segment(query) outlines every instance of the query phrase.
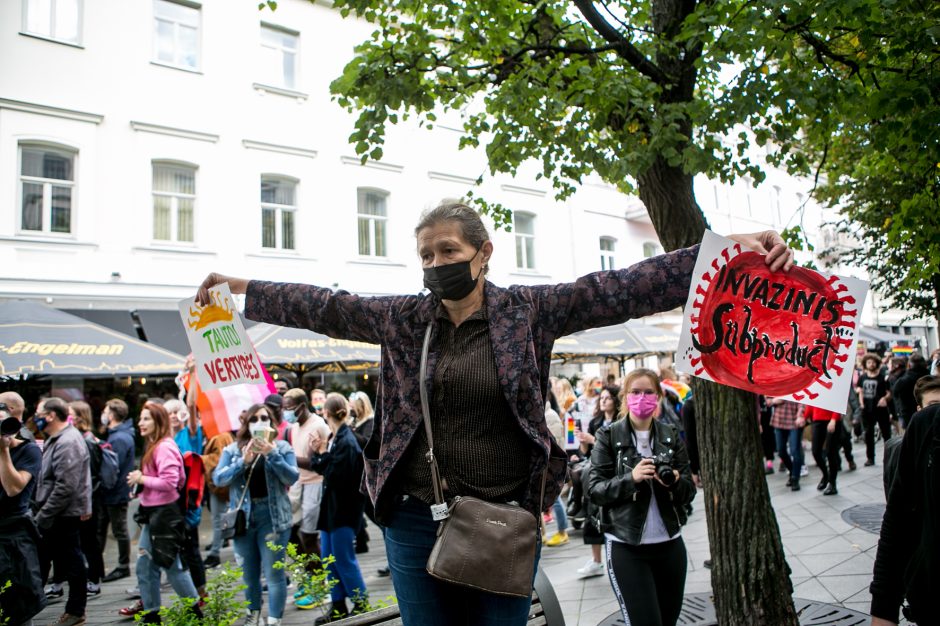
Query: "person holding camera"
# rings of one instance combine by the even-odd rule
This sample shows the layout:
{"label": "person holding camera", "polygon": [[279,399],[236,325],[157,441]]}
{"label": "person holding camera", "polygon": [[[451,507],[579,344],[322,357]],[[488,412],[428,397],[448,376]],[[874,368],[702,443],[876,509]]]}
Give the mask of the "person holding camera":
{"label": "person holding camera", "polygon": [[626,623],[671,626],[677,622],[682,604],[688,556],[679,530],[686,522],[686,506],[693,500],[695,493],[687,450],[676,429],[657,420],[663,393],[658,375],[649,369],[637,369],[627,375],[622,390],[624,419],[598,431],[591,457],[592,465],[589,481],[589,498],[601,508],[600,529],[605,533],[608,573]]}
{"label": "person holding camera", "polygon": [[[292,511],[287,489],[298,480],[299,475],[295,452],[289,442],[278,438],[272,409],[264,404],[255,404],[248,409],[233,442],[224,449],[218,464],[212,475],[213,482],[220,487],[229,486],[229,510],[243,510],[246,523],[244,532],[233,537],[235,553],[242,560],[249,614],[245,626],[260,626],[262,602],[262,567],[268,588],[268,624],[277,625],[281,623],[287,596],[287,584],[284,570],[275,568],[274,564],[285,559],[285,549],[289,539],[292,521]],[[277,551],[268,548],[268,541],[280,547]]]}

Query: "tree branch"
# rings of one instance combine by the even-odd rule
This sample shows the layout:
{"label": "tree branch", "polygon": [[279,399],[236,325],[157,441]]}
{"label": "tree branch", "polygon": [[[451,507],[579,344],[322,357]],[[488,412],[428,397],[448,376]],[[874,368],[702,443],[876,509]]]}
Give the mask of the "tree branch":
{"label": "tree branch", "polygon": [[660,85],[664,86],[673,82],[656,64],[651,61],[638,49],[618,31],[608,23],[606,19],[598,12],[591,0],[573,0],[575,5],[586,19],[600,36],[615,46],[616,52],[638,71]]}

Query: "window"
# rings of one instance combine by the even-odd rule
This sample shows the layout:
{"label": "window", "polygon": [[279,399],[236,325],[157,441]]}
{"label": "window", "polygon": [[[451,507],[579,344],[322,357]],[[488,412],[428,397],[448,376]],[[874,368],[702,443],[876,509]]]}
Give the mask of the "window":
{"label": "window", "polygon": [[296,183],[290,180],[272,177],[262,177],[261,182],[262,245],[263,248],[294,250],[295,246]]}
{"label": "window", "polygon": [[153,197],[154,219],[153,235],[155,240],[174,242],[194,242],[195,168],[191,166],[154,162],[153,167]]}
{"label": "window", "polygon": [[70,43],[79,43],[81,30],[82,0],[24,0],[24,31],[36,35]]}
{"label": "window", "polygon": [[515,236],[517,268],[522,269],[535,269],[534,235],[534,222],[535,218],[533,215],[524,213],[515,213],[513,220],[513,228]]}
{"label": "window", "polygon": [[193,70],[198,69],[199,63],[199,39],[200,11],[196,7],[167,0],[154,0],[154,60],[160,63]]}
{"label": "window", "polygon": [[272,26],[261,25],[262,67],[262,82],[269,85],[291,89],[295,88],[296,82],[298,35]]}
{"label": "window", "polygon": [[387,201],[388,193],[380,190],[368,189],[358,189],[358,239],[359,255],[382,257],[387,256],[386,232],[387,220]]}
{"label": "window", "polygon": [[75,153],[61,148],[56,148],[39,145],[21,144],[20,153],[21,230],[48,233],[62,233],[67,234],[72,232],[72,202],[75,185],[74,178]]}
{"label": "window", "polygon": [[649,258],[660,255],[663,251],[659,244],[655,242],[645,242],[643,245],[643,254],[644,258]]}
{"label": "window", "polygon": [[601,237],[599,241],[601,264],[601,270],[611,270],[615,268],[615,258],[614,254],[615,250],[615,239],[608,237]]}

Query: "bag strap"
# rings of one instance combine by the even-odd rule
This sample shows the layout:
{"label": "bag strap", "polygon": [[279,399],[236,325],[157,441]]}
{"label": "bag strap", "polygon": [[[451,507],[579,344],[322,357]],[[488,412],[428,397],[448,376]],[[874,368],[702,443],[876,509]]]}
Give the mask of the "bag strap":
{"label": "bag strap", "polygon": [[[419,387],[424,425],[428,444],[428,450],[426,458],[430,466],[433,491],[435,504],[439,506],[444,504],[443,488],[436,456],[434,452],[433,437],[430,419],[429,403],[426,386],[427,362],[432,328],[432,324],[429,323],[426,330],[421,355],[419,377]],[[539,503],[540,514],[544,508],[545,492],[548,473],[547,465],[543,472],[541,481]]]}
{"label": "bag strap", "polygon": [[430,412],[425,379],[427,374],[427,362],[431,335],[433,326],[429,323],[426,330],[421,355],[419,377],[419,386],[424,426],[428,443],[428,450],[426,458],[430,466],[434,499],[436,505],[444,505],[443,488],[438,465],[434,452],[433,438],[430,417]]}
{"label": "bag strap", "polygon": [[244,501],[246,495],[249,491],[249,486],[251,477],[256,466],[258,461],[258,457],[256,457],[251,466],[249,472],[248,476],[246,480],[245,488],[235,510],[240,510]]}

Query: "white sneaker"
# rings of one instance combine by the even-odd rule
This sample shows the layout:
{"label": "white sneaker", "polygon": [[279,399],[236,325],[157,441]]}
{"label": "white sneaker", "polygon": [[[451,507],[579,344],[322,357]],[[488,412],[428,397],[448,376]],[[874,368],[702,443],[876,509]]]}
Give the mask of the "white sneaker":
{"label": "white sneaker", "polygon": [[282,622],[282,620],[278,618],[274,618],[269,616],[267,619],[267,622],[268,626],[281,626]]}
{"label": "white sneaker", "polygon": [[262,622],[261,611],[260,610],[256,611],[249,611],[247,620],[245,621],[244,626],[261,626]]}
{"label": "white sneaker", "polygon": [[603,575],[605,572],[604,564],[596,562],[593,559],[588,561],[585,565],[577,570],[577,574],[581,577],[584,578]]}
{"label": "white sneaker", "polygon": [[801,477],[806,476],[807,476],[809,472],[808,467],[805,465],[801,466],[800,475]]}

